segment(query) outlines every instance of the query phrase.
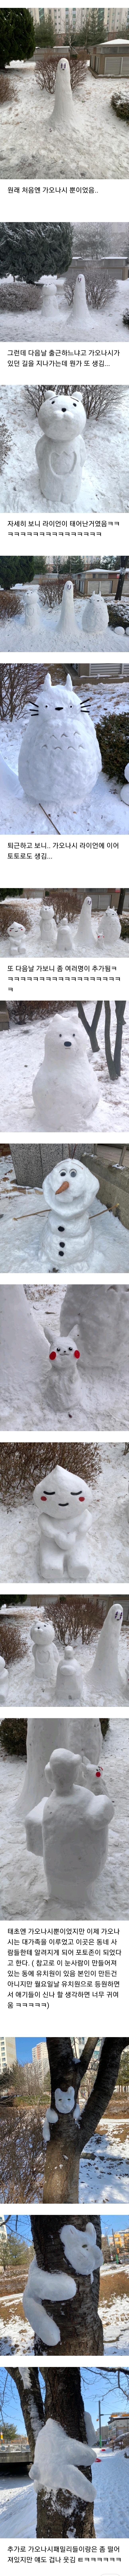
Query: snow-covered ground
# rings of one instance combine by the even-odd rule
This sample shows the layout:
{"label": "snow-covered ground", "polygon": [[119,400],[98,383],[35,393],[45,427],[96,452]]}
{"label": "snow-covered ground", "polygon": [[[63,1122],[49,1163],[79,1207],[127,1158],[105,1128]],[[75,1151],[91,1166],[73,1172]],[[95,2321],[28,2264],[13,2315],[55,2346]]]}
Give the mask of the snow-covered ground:
{"label": "snow-covered ground", "polygon": [[123,2451],[118,2449],[114,2453],[108,2452],[101,2454],[95,2463],[95,2478],[94,2521],[96,2539],[121,2537],[127,2539],[129,2532],[129,2459]]}
{"label": "snow-covered ground", "polygon": [[[29,899],[24,889],[23,898],[14,895],[13,899],[5,898],[5,928],[1,930],[1,912],[2,908],[0,902],[0,960],[3,955],[11,957],[15,955],[24,959],[41,955],[42,959],[56,952],[58,926],[60,941],[60,957],[62,957],[62,935],[64,952],[64,931],[66,931],[66,954],[69,954],[69,936],[73,937],[73,949],[74,944],[75,918],[76,920],[76,955],[81,955],[81,916],[84,901],[89,891],[85,887],[81,899],[81,914],[74,916],[73,924],[69,924],[67,892],[65,914],[63,918],[63,933],[58,906],[58,891],[55,896],[55,909],[52,896],[49,906],[44,900],[44,913],[42,907],[41,891],[38,897],[30,893]],[[93,948],[91,952],[91,930],[88,937],[88,927],[85,932],[85,956],[89,958],[89,938],[90,946],[91,962],[93,962],[93,954],[106,957],[110,952],[116,961],[116,942],[118,951],[118,931],[117,912],[115,908],[115,895],[113,891],[113,904],[111,908],[111,917],[109,925],[110,893],[104,891],[101,896],[99,912],[96,905],[92,905],[91,926],[93,937]],[[123,914],[128,913],[128,935],[129,933],[129,894],[125,892]],[[125,950],[121,938],[121,925],[119,916],[120,939],[119,944],[119,954],[122,946],[123,967],[125,963]],[[129,934],[126,943],[126,958],[129,954]],[[19,920],[19,903],[23,912],[23,919]],[[108,927],[107,924],[107,908],[108,910]]]}
{"label": "snow-covered ground", "polygon": [[129,2185],[129,2136],[128,2113],[125,2104],[125,2119],[121,2114],[121,2107],[118,2116],[105,2115],[97,2131],[92,2137],[80,2160],[79,2173],[79,2204],[84,2207],[90,2204],[91,2208],[95,2206],[107,2208],[111,2206],[115,2208],[120,2194],[120,2206],[127,2210]]}
{"label": "snow-covered ground", "polygon": [[12,2354],[23,2355],[23,2348],[26,2355],[34,2349],[34,2340],[33,2331],[24,2316],[24,2328],[23,2325],[23,2296],[22,2289],[14,2293],[13,2286],[10,2293],[5,2289],[5,2281],[4,2283],[2,2300],[2,2290],[0,2296],[0,2355],[3,2356]]}
{"label": "snow-covered ground", "polygon": [[[106,2293],[106,2275],[105,2273],[104,2292],[103,2302],[101,2296],[101,2285],[100,2283],[99,2314],[101,2316],[103,2328],[104,2350],[104,2354],[108,2353],[112,2357],[112,2352],[116,2355],[120,2352],[124,2353],[129,2351],[129,2283],[122,2294],[120,2284],[120,2273],[119,2276],[119,2284],[115,2291],[114,2295]],[[118,2282],[118,2272],[117,2274],[117,2284]]]}
{"label": "snow-covered ground", "polygon": [[[71,608],[71,624],[68,614],[70,607],[70,592],[68,603],[65,580],[63,598],[63,617],[65,597],[65,632],[60,630],[61,610],[61,603],[57,598],[53,607],[47,604],[44,591],[44,599],[38,582],[25,584],[24,580],[13,585],[19,604],[11,617],[6,606],[6,591],[5,595],[5,616],[0,614],[0,640],[1,652],[9,650],[9,655],[13,652],[33,652],[57,653],[63,658],[70,651],[74,656],[80,652],[83,656],[90,653],[97,655],[99,649],[99,662],[108,653],[111,660],[113,654],[119,656],[129,652],[129,602],[124,597],[125,617],[125,627],[120,622],[115,602],[115,629],[107,623],[105,631],[99,642],[99,623],[98,627],[98,637],[90,636],[88,623],[90,606],[90,601],[86,600],[84,594],[75,596]],[[87,611],[87,625],[82,623]],[[93,572],[92,595],[94,587],[94,572]],[[71,595],[73,592],[73,584],[71,584]],[[99,587],[101,595],[101,581]]]}
{"label": "snow-covered ground", "polygon": [[0,2537],[6,2539],[14,2538],[29,2539],[36,2534],[37,2516],[37,2499],[33,2484],[30,2489],[29,2479],[23,2476],[18,2480],[18,2474],[11,2478],[11,2468],[7,2477],[7,2472],[2,2477],[0,2493]]}
{"label": "snow-covered ground", "polygon": [[[44,1919],[60,1913],[58,1902],[46,1897],[46,1885],[43,1858],[27,1849],[25,1825],[21,1811],[21,1793],[26,1783],[26,1766],[21,1758],[6,1754],[0,1747],[1,1822],[1,1855],[0,1896],[1,1918],[11,1920],[20,1915],[21,1920],[28,1917]],[[119,1916],[119,1921],[129,1914],[129,1867],[127,1819],[129,1794],[129,1764],[128,1717],[122,1717],[122,1745],[118,1719],[111,1715],[110,1722],[110,1735],[106,1737],[103,1748],[103,1780],[108,1794],[114,1803],[114,1813],[109,1825],[107,1858],[94,1884],[94,1916],[98,1912],[99,1917],[114,1920]],[[93,1890],[91,1904],[88,1897],[88,1917],[93,1916]],[[5,1843],[5,1813],[6,1817],[6,1848]],[[80,1885],[80,1912],[81,1916],[81,1889]]]}
{"label": "snow-covered ground", "polygon": [[1,175],[12,175],[12,160],[14,171],[23,174],[27,172],[38,173],[38,177],[53,176],[82,176],[97,178],[128,177],[129,171],[129,141],[128,124],[118,121],[112,108],[112,91],[120,91],[121,97],[129,97],[129,84],[118,77],[103,80],[95,78],[89,70],[84,81],[79,83],[72,96],[72,107],[71,124],[53,125],[54,96],[42,90],[36,79],[34,60],[19,73],[14,69],[10,77],[10,100],[1,107]]}
{"label": "snow-covered ground", "polygon": [[[118,278],[114,282],[110,280],[108,300],[104,303],[104,295],[105,289],[103,285],[103,301],[97,304],[92,303],[92,271],[91,275],[91,305],[88,301],[85,280],[85,264],[80,273],[83,280],[83,304],[80,297],[80,319],[79,315],[79,302],[77,318],[70,278],[66,271],[64,278],[57,276],[42,274],[36,285],[36,303],[33,290],[33,306],[25,292],[25,303],[23,299],[23,279],[22,283],[22,299],[20,307],[20,279],[19,283],[19,307],[18,303],[18,277],[16,281],[17,303],[15,299],[15,282],[11,268],[9,274],[9,290],[7,273],[7,304],[5,296],[5,279],[3,293],[1,297],[0,334],[1,339],[17,336],[17,342],[23,343],[24,338],[36,341],[41,339],[42,345],[59,345],[62,338],[64,345],[72,344],[78,347],[79,342],[90,344],[90,350],[96,341],[100,345],[108,342],[118,344],[124,343],[125,350],[128,346],[128,323],[125,318],[129,309],[129,293],[128,278]],[[79,251],[78,247],[78,279],[79,277]],[[11,302],[11,281],[12,283],[12,305]]]}
{"label": "snow-covered ground", "polygon": [[[95,1486],[91,1489],[87,1484],[87,1508],[85,1512],[87,1566],[86,1573],[90,1586],[96,1574],[96,1584],[105,1583],[108,1590],[112,1584],[112,1565],[115,1584],[127,1585],[128,1581],[128,1541],[129,1519],[128,1474],[128,1457],[124,1452],[123,1445],[116,1444],[101,1448],[101,1473],[98,1466]],[[11,1509],[9,1503],[0,1502],[0,1530],[1,1576],[2,1586],[11,1580],[11,1584],[26,1587],[26,1583],[37,1584],[41,1587],[41,1581],[38,1528],[32,1498],[27,1499],[19,1492],[19,1499]],[[92,1492],[92,1515],[91,1512],[91,1490]],[[78,1582],[78,1564],[76,1572]]]}
{"label": "snow-covered ground", "polygon": [[[81,480],[78,485],[78,497],[76,508],[96,510],[116,511],[116,488],[117,492],[117,511],[129,510],[129,386],[116,389],[109,388],[107,403],[97,419],[94,411],[85,416],[85,434],[84,463]],[[2,446],[0,480],[0,506],[2,511],[8,511],[8,500],[11,511],[18,514],[24,510],[42,515],[46,506],[41,492],[38,465],[36,458],[36,446],[40,433],[40,416],[35,413],[30,392],[17,384],[16,390],[8,383],[8,401],[4,385],[0,390],[0,409],[2,432]],[[11,323],[11,340],[14,339],[14,316],[6,314],[6,338],[9,336],[7,325]],[[19,334],[21,338],[21,318],[24,322],[23,339],[27,336],[29,316],[19,317]],[[2,311],[1,320],[1,336],[3,340],[4,315]],[[31,312],[31,342],[32,338],[32,321],[34,339],[34,316]],[[64,505],[64,518],[66,515],[66,505]],[[45,405],[44,401],[44,427],[45,423]],[[51,488],[50,484],[50,504],[51,508]],[[18,315],[15,323],[18,327]]]}
{"label": "snow-covered ground", "polygon": [[[10,1020],[9,1030],[3,1029],[1,1039],[1,1141],[16,1134],[31,1135],[32,1141],[39,1127],[39,1120],[34,1111],[32,1087],[35,1076],[44,1058],[45,1032],[47,1017],[43,1021],[39,1011],[39,1018],[31,1022],[25,1015],[25,1022]],[[88,1122],[88,1128],[97,1139],[109,1137],[109,1117],[111,1138],[116,1138],[117,1142],[128,1135],[129,1125],[129,1006],[126,1000],[122,1034],[121,1071],[119,1079],[111,1083],[105,1057],[105,1015],[103,1002],[98,1031],[99,1052],[94,1061],[86,1035],[85,1080],[83,1063],[83,1080],[81,1124],[78,1115],[78,1104],[76,1095],[76,1135],[87,1133],[86,1098],[86,1073],[89,1081],[89,1061],[95,1064],[95,1077],[97,1089],[97,1102]],[[113,1056],[116,1036],[115,1003],[111,1000],[110,1041]],[[87,1005],[87,1018],[90,1027],[93,1014],[92,1005]],[[70,1135],[72,1122],[69,1109],[69,1127]],[[52,1100],[51,1111],[50,1132],[52,1132]],[[123,993],[124,989],[124,968],[123,964]],[[58,1123],[55,1134],[60,1132]],[[59,1103],[58,1120],[61,1113]],[[65,1119],[65,1138],[67,1133]]]}
{"label": "snow-covered ground", "polygon": [[[70,1423],[74,1438],[86,1436],[96,1437],[96,1432],[121,1431],[126,1433],[128,1400],[128,1348],[129,1310],[128,1289],[88,1288],[86,1294],[85,1331],[85,1367],[81,1361],[81,1323],[79,1336],[76,1320],[78,1294],[75,1287],[75,1323],[66,1334],[62,1314],[62,1280],[52,1291],[44,1287],[33,1290],[33,1302],[29,1303],[27,1289],[17,1284],[14,1288],[5,1282],[0,1288],[0,1367],[1,1389],[1,1437],[7,1432],[9,1420],[10,1437],[33,1433],[34,1429],[53,1439],[54,1434],[68,1438]],[[78,1359],[74,1356],[77,1335]],[[101,1301],[101,1333],[100,1328],[100,1297]]]}

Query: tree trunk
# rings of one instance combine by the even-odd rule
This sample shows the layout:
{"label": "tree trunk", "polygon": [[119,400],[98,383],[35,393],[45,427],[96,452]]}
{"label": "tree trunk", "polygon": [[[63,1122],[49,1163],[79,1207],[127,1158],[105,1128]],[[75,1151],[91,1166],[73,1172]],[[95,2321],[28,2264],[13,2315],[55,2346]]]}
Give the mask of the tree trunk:
{"label": "tree trunk", "polygon": [[71,2112],[59,2110],[56,2125],[50,2129],[50,2142],[46,2145],[43,2196],[44,2202],[71,2203],[78,2203],[79,2191],[79,2174],[80,2158],[96,2131],[101,2117],[107,2111],[118,2075],[122,2048],[126,2043],[122,2038],[103,2041],[100,2058],[96,2074],[93,2067],[93,2087],[88,2100],[84,2104],[84,2109],[79,2112],[79,2121],[76,2125],[74,2114],[78,2103],[79,2088],[82,2076],[92,2062],[97,2036],[90,2038],[77,2061],[74,2057],[70,2039],[47,2040],[51,2082],[51,2108],[55,2110],[55,2095],[58,2089],[65,2094],[71,2084],[74,2094],[74,2103]]}
{"label": "tree trunk", "polygon": [[[100,2269],[98,2264],[91,2283],[90,2271],[85,2275],[78,2272],[78,2234],[86,2235],[85,2221],[79,2215],[78,2219],[74,2218],[74,2225],[77,2232],[77,2243],[70,2260],[65,2253],[61,2238],[61,2218],[55,2218],[52,2213],[48,2220],[37,2214],[31,2219],[33,2242],[38,2266],[51,2272],[55,2271],[64,2272],[64,2290],[66,2274],[76,2281],[76,2297],[64,2301],[64,2312],[61,2298],[54,2307],[54,2292],[51,2306],[49,2300],[49,2291],[47,2290],[48,2311],[53,2319],[53,2312],[60,2332],[60,2354],[65,2355],[90,2355],[103,2352],[103,2329],[101,2319],[98,2313]],[[94,2223],[97,2246],[101,2249],[101,2223],[98,2215],[93,2222],[93,2209],[90,2224]],[[37,2341],[36,2333],[34,2349],[36,2354],[41,2355],[41,2338]],[[44,2342],[44,2350],[48,2351],[47,2328]],[[86,2224],[88,2226],[90,2213],[88,2213]],[[44,2299],[46,2305],[45,2292]]]}
{"label": "tree trunk", "polygon": [[[70,2524],[70,2534],[94,2537],[94,2523],[92,2493],[92,2476],[91,2469],[87,2468],[87,2474],[89,2485],[89,2504],[85,2504],[84,2500],[65,2494],[59,2489],[56,2499],[41,2490],[37,2497],[37,2537],[66,2537]],[[81,2393],[81,2380],[79,2368],[75,2369],[52,2368],[48,2366],[45,2372],[45,2384],[46,2388],[44,2420],[49,2416],[53,2417],[57,2424],[62,2424],[65,2431],[82,2443],[86,2441],[86,2432],[83,2399]]]}
{"label": "tree trunk", "polygon": [[33,2370],[26,2365],[24,2369],[17,2367],[14,2368],[11,2362],[11,2375],[17,2387],[29,2445],[31,2461],[34,2459],[35,2443],[38,2434],[44,2421],[44,2409],[40,2386],[38,2369]]}

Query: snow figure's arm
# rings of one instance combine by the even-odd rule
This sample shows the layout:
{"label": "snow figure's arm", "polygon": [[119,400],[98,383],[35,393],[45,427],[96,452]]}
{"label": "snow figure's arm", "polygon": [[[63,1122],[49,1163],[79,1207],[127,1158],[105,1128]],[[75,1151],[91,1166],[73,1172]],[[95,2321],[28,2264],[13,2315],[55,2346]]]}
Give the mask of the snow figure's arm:
{"label": "snow figure's arm", "polygon": [[[49,2416],[36,2442],[33,2466],[29,2473],[31,2482],[33,2480],[36,2490],[45,2488],[49,2494],[53,2491],[56,2495],[61,2487],[62,2492],[68,2492],[82,2496],[89,2504],[89,2482],[85,2474],[85,2466],[91,2465],[91,2460],[94,2455],[87,2444],[78,2443],[65,2432],[62,2426]],[[91,2497],[93,2502],[93,2488],[91,2484]]]}
{"label": "snow figure's arm", "polygon": [[49,2314],[44,2306],[44,2296],[49,2301],[49,2305],[69,2301],[76,2296],[76,2281],[68,2275],[60,2271],[52,2273],[42,2270],[37,2264],[36,2256],[30,2265],[28,2279],[23,2295],[23,2308],[25,2317],[29,2320],[33,2333],[37,2335],[38,2343],[44,2344],[48,2342],[48,2346],[57,2345],[60,2341],[60,2328],[55,2324],[54,2317]]}

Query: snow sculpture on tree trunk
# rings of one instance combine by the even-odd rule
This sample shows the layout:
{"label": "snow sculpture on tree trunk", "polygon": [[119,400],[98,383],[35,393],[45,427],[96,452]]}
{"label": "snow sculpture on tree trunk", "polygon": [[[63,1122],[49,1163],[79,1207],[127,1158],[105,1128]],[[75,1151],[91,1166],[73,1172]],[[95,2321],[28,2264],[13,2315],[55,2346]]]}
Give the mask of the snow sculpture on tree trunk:
{"label": "snow sculpture on tree trunk", "polygon": [[39,1067],[33,1082],[32,1089],[36,1127],[48,1134],[57,1133],[66,1126],[68,1133],[70,1120],[74,1125],[76,1105],[76,1122],[83,1130],[92,1124],[92,1117],[97,1106],[98,1092],[92,1057],[85,1030],[79,1019],[76,1006],[74,1012],[70,1007],[61,1014],[55,1011],[45,1028],[44,1058],[40,1060]]}
{"label": "snow sculpture on tree trunk", "polygon": [[78,1753],[73,1755],[62,1749],[53,1752],[46,1766],[46,1776],[52,1774],[52,1794],[44,1801],[42,1830],[43,1854],[48,1899],[55,1901],[61,1914],[62,1906],[70,1916],[72,1911],[85,1917],[88,1903],[94,1895],[94,1885],[106,1858],[108,1846],[108,1824],[114,1811],[112,1802],[107,1795],[100,1776],[91,1764],[85,1763],[85,1785],[81,1780],[81,1764]]}
{"label": "snow sculpture on tree trunk", "polygon": [[45,1238],[46,1242],[46,1268],[48,1257],[51,1269],[62,1263],[62,1268],[73,1271],[76,1264],[76,1271],[85,1269],[85,1262],[91,1259],[94,1239],[94,1218],[92,1221],[92,1203],[94,1208],[99,1189],[99,1183],[94,1171],[90,1172],[78,1157],[67,1156],[64,1151],[64,1161],[60,1160],[46,1176],[43,1185],[42,1197],[46,1218]]}
{"label": "snow sculpture on tree trunk", "polygon": [[86,1545],[89,1541],[89,1522],[92,1515],[92,1492],[86,1483],[58,1463],[34,1488],[34,1508],[37,1524],[37,1537],[39,1527],[39,1550],[41,1575],[45,1575],[48,1581],[68,1576],[68,1581],[76,1581],[79,1573],[80,1582],[89,1569],[86,1563]]}
{"label": "snow sculpture on tree trunk", "polygon": [[29,718],[21,745],[18,766],[19,779],[29,803],[40,806],[48,821],[58,833],[73,831],[74,819],[77,832],[86,828],[88,807],[91,801],[92,790],[102,767],[100,750],[93,721],[81,708],[80,698],[73,686],[69,671],[65,682],[51,683],[50,671],[45,678],[38,709]]}
{"label": "snow sculpture on tree trunk", "polygon": [[89,2275],[92,2284],[95,2270],[103,2268],[103,2256],[99,2245],[96,2240],[96,2228],[91,2221],[87,2221],[86,2229],[80,2229],[72,2223],[66,2223],[60,2231],[61,2240],[67,2260],[74,2264],[75,2270],[81,2277]]}
{"label": "snow sculpture on tree trunk", "polygon": [[35,1675],[33,1687],[33,1703],[37,1703],[40,1694],[41,1701],[52,1701],[55,1693],[58,1651],[58,1646],[56,1649],[54,1626],[51,1618],[47,1620],[43,1617],[42,1623],[33,1621],[31,1627],[31,1637],[33,1652]]}
{"label": "snow sculpture on tree trunk", "polygon": [[68,61],[65,55],[59,60],[56,72],[54,99],[54,106],[50,123],[51,133],[55,127],[60,128],[69,132],[73,123],[73,105],[70,75],[70,69]]}
{"label": "snow sculpture on tree trunk", "polygon": [[[44,2271],[38,2265],[35,2257],[30,2265],[28,2278],[23,2295],[22,2303],[25,2317],[29,2320],[32,2329],[38,2341],[51,2347],[60,2343],[60,2328],[56,2324],[54,2318],[49,2312],[49,2304],[60,2305],[60,2301],[68,2302],[76,2296],[76,2283],[73,2278],[61,2271]],[[44,2305],[44,2299],[48,2301],[48,2309]]]}
{"label": "snow sculpture on tree trunk", "polygon": [[95,2491],[92,2480],[90,2487],[85,2471],[96,2455],[95,2449],[78,2441],[66,2433],[61,2425],[54,2418],[48,2417],[36,2440],[35,2447],[34,2460],[29,2471],[29,2479],[34,2485],[36,2492],[44,2488],[48,2494],[58,2494],[59,2490],[70,2493],[87,2501],[93,2502]]}
{"label": "snow sculpture on tree trunk", "polygon": [[74,501],[79,503],[83,468],[85,461],[86,427],[86,416],[82,396],[76,392],[70,395],[62,392],[46,395],[41,405],[39,419],[40,436],[37,441],[35,450],[38,467],[41,490],[45,506],[52,512],[61,509],[73,508]]}

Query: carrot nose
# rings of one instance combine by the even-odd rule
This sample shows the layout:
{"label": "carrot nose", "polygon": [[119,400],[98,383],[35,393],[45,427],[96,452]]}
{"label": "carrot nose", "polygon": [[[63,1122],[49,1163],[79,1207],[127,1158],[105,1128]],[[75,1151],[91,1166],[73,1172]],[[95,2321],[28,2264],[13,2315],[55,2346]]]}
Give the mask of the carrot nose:
{"label": "carrot nose", "polygon": [[69,1182],[65,1180],[61,1183],[56,1191],[56,1196],[62,1194],[67,1190],[69,1189]]}

